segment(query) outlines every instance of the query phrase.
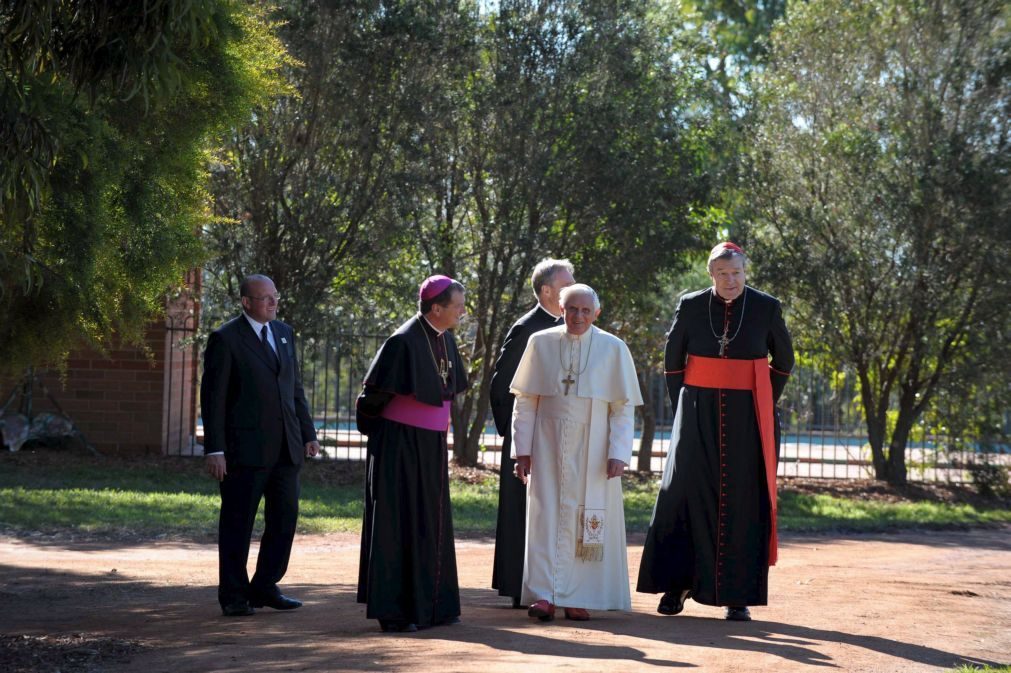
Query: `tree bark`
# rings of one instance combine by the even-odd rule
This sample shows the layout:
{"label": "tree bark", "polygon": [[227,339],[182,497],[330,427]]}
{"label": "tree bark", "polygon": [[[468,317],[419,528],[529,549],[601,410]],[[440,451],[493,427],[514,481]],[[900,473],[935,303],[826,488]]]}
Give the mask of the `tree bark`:
{"label": "tree bark", "polygon": [[861,388],[861,403],[863,407],[869,442],[872,454],[872,462],[876,480],[887,481],[888,469],[883,449],[885,437],[887,430],[887,414],[883,411],[879,411],[876,397],[866,370],[860,368],[858,372]]}
{"label": "tree bark", "polygon": [[648,378],[640,374],[638,378],[644,404],[640,409],[641,416],[643,424],[636,470],[640,472],[651,472],[652,445],[655,437],[656,421],[656,416],[653,401],[653,389],[644,378]]}
{"label": "tree bark", "polygon": [[887,469],[887,481],[893,485],[905,485],[907,481],[906,451],[910,434],[917,415],[916,410],[916,399],[915,394],[904,395],[900,399],[899,412],[889,445],[889,451]]}

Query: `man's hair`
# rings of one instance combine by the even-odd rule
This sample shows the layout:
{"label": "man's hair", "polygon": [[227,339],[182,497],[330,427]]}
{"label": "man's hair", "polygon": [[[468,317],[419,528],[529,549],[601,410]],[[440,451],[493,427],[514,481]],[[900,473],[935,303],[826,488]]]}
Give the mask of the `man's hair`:
{"label": "man's hair", "polygon": [[531,278],[531,284],[535,297],[539,298],[539,293],[542,287],[551,283],[555,274],[561,270],[565,270],[574,275],[574,267],[570,261],[566,259],[559,259],[547,258],[538,263],[533,270]]}
{"label": "man's hair", "polygon": [[742,249],[732,244],[720,243],[713,248],[708,259],[707,266],[707,272],[712,273],[713,264],[718,260],[729,260],[735,258],[741,258],[743,266],[746,266],[748,259]]}
{"label": "man's hair", "polygon": [[566,287],[560,290],[560,303],[563,307],[569,296],[576,294],[582,294],[590,296],[592,298],[595,310],[599,310],[601,306],[598,295],[593,288],[585,284],[578,283]]}
{"label": "man's hair", "polygon": [[245,277],[240,283],[240,297],[250,297],[250,291],[252,283],[257,282],[273,282],[272,279],[262,274],[253,274]]}
{"label": "man's hair", "polygon": [[429,313],[434,305],[447,306],[451,301],[452,294],[456,291],[461,292],[465,292],[464,286],[460,283],[454,280],[441,292],[435,296],[425,300],[419,300],[418,304],[419,308],[419,312],[423,315]]}

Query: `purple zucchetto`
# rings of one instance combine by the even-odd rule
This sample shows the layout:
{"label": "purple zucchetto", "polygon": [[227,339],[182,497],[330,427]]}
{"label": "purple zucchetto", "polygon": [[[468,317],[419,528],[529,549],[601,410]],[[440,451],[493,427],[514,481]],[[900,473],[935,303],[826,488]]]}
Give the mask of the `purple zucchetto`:
{"label": "purple zucchetto", "polygon": [[444,275],[433,275],[424,280],[419,289],[419,299],[424,302],[437,296],[453,283],[454,280]]}

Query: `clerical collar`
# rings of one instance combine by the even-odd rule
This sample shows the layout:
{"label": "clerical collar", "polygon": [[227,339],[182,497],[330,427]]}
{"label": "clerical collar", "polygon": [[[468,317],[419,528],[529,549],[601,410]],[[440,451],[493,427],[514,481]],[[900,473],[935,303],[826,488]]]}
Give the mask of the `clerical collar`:
{"label": "clerical collar", "polygon": [[539,302],[537,304],[537,308],[545,313],[553,319],[556,320],[560,319],[563,316],[553,314],[549,311]]}
{"label": "clerical collar", "polygon": [[422,319],[429,328],[434,332],[437,337],[442,335],[446,330],[439,330],[432,325],[430,321],[426,318],[424,314],[419,314]]}
{"label": "clerical collar", "polygon": [[712,290],[713,295],[720,301],[726,304],[732,304],[738,300],[742,298],[747,291],[747,286],[736,299],[732,299],[728,300],[721,296],[714,286]]}

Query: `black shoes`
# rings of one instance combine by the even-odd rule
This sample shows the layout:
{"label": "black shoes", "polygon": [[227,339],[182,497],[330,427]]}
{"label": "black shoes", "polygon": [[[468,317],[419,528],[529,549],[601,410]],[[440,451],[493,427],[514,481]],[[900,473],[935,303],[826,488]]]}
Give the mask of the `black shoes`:
{"label": "black shoes", "polygon": [[725,615],[725,620],[736,621],[751,621],[751,616],[748,607],[733,607],[731,606],[726,608]]}
{"label": "black shoes", "polygon": [[255,613],[254,608],[269,607],[278,610],[292,610],[300,607],[304,604],[298,600],[284,596],[275,588],[273,594],[257,592],[251,588],[246,592],[247,599],[240,598],[229,603],[222,604],[222,614],[227,617],[234,617],[249,616]]}
{"label": "black shoes", "polygon": [[409,632],[415,632],[419,630],[416,624],[404,621],[392,620],[384,620],[380,619],[378,621],[383,632],[400,632],[404,633]]}
{"label": "black shoes", "polygon": [[[382,632],[405,633],[411,633],[419,631],[418,625],[404,620],[392,620],[378,619]],[[453,625],[461,623],[459,616],[449,617],[433,622],[432,626],[444,626]]]}
{"label": "black shoes", "polygon": [[[686,600],[692,596],[691,590],[686,589],[679,592],[666,592],[661,599],[657,608],[657,612],[664,615],[677,615],[683,611]],[[731,621],[751,621],[751,616],[748,607],[742,606],[729,606],[725,608],[725,619]]]}
{"label": "black shoes", "polygon": [[222,606],[222,612],[225,617],[234,617],[249,616],[254,614],[254,610],[248,601],[238,601],[233,603]]}
{"label": "black shoes", "polygon": [[679,592],[666,592],[661,599],[657,608],[657,612],[664,615],[676,615],[682,612],[687,599],[691,597],[691,590],[686,589]]}
{"label": "black shoes", "polygon": [[278,610],[292,610],[300,607],[304,604],[299,600],[287,597],[279,593],[273,596],[254,595],[249,602],[253,608],[269,607]]}

